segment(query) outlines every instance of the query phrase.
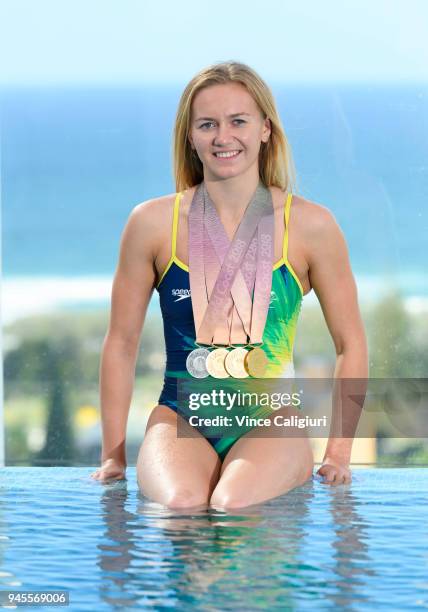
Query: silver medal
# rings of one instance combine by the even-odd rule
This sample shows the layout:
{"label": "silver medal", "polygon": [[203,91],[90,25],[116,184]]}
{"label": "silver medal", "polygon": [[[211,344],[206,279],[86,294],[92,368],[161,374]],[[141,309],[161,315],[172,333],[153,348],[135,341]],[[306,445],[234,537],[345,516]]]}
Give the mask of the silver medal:
{"label": "silver medal", "polygon": [[203,378],[208,377],[209,373],[206,367],[206,360],[211,351],[205,348],[198,348],[191,351],[186,360],[186,366],[187,370],[190,374],[196,378]]}

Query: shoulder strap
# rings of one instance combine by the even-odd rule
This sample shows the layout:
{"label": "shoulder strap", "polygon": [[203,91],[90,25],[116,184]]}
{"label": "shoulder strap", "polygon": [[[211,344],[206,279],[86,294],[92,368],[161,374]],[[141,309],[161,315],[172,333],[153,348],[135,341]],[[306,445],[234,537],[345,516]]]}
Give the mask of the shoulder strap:
{"label": "shoulder strap", "polygon": [[182,192],[178,192],[175,198],[174,204],[173,215],[172,237],[171,254],[171,258],[174,258],[176,255],[176,250],[177,234],[178,224],[179,206]]}
{"label": "shoulder strap", "polygon": [[289,193],[287,197],[286,203],[284,209],[285,229],[283,245],[283,258],[286,263],[288,260],[288,243],[289,231],[288,233],[289,223],[290,212],[292,197],[292,193]]}

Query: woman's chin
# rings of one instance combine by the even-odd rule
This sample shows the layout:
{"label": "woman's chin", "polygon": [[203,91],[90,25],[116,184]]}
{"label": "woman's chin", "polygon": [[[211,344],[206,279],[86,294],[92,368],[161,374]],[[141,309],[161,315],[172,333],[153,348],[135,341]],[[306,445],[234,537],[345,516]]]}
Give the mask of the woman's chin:
{"label": "woman's chin", "polygon": [[233,166],[228,167],[224,166],[223,167],[208,165],[210,166],[204,165],[204,177],[208,178],[212,177],[225,178],[237,176],[246,173],[247,167],[240,166],[232,167]]}

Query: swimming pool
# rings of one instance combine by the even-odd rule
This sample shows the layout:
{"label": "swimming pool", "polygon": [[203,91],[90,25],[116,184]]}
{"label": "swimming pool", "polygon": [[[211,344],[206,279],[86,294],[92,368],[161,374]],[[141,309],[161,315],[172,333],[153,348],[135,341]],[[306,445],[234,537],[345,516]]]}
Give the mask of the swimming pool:
{"label": "swimming pool", "polygon": [[428,609],[428,548],[427,525],[428,481],[426,468],[352,469],[352,484],[333,487],[322,484],[315,478],[281,497],[243,510],[224,512],[213,510],[195,512],[168,510],[143,498],[137,488],[135,468],[128,468],[126,480],[104,485],[88,477],[95,468],[71,468],[8,467],[0,469],[0,590],[69,590],[70,610],[200,609],[207,610],[311,610],[315,607],[325,610],[413,610]]}

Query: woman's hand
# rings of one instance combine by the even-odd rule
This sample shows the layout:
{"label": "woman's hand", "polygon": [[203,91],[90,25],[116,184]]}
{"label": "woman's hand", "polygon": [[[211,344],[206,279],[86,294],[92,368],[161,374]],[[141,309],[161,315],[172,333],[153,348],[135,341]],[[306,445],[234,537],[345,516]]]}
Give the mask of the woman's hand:
{"label": "woman's hand", "polygon": [[125,473],[126,469],[126,465],[120,462],[115,459],[108,459],[103,462],[102,463],[101,467],[91,474],[91,478],[103,481],[110,479],[126,479]]}
{"label": "woman's hand", "polygon": [[338,485],[339,484],[350,484],[352,479],[350,468],[349,470],[349,463],[341,460],[337,460],[327,456],[324,459],[321,466],[316,473],[324,477],[320,484]]}

